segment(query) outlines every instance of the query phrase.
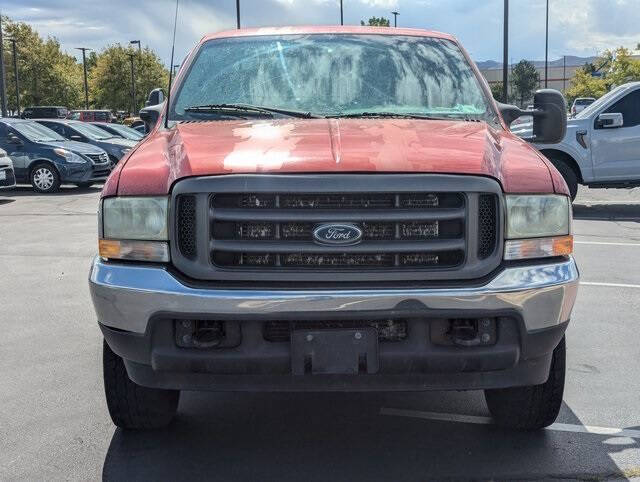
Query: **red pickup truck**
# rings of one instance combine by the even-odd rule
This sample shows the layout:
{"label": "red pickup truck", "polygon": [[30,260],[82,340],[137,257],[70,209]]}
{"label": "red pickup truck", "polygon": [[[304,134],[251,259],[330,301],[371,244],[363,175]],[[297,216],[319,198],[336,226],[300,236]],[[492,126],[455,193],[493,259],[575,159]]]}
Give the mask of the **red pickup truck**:
{"label": "red pickup truck", "polygon": [[[498,424],[519,429],[537,429],[553,423],[561,406],[565,368],[565,333],[578,288],[578,270],[572,256],[571,207],[565,182],[548,160],[507,128],[524,111],[495,102],[475,65],[453,36],[424,30],[351,27],[237,29],[205,37],[188,56],[165,102],[142,112],[152,132],[120,162],[104,186],[99,213],[99,252],[90,269],[90,290],[104,340],[104,378],[108,408],[115,424],[132,430],[164,426],[175,416],[180,390],[249,391],[348,391],[485,390],[488,408]],[[566,127],[566,104],[559,92],[544,90],[535,95],[533,141],[550,143],[562,140]]]}

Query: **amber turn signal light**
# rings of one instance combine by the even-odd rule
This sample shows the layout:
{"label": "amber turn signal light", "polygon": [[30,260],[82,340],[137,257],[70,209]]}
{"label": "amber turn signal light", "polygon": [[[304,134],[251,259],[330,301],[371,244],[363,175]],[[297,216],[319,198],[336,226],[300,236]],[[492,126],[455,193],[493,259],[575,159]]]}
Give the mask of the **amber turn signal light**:
{"label": "amber turn signal light", "polygon": [[573,251],[573,235],[566,235],[566,236],[513,240],[509,240],[505,241],[504,260],[513,260],[565,256],[570,255]]}
{"label": "amber turn signal light", "polygon": [[99,239],[99,254],[102,258],[109,259],[137,260],[141,261],[160,262],[169,262],[169,250],[168,243],[156,241],[122,240]]}

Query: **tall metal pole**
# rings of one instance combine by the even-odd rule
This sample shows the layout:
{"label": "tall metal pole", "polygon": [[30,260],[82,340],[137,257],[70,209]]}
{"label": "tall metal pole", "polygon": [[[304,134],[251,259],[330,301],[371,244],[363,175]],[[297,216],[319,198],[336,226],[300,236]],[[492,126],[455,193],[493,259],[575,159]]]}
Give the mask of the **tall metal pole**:
{"label": "tall metal pole", "polygon": [[85,101],[85,109],[89,110],[88,93],[87,68],[86,63],[86,51],[89,50],[93,50],[89,48],[82,47],[80,48],[75,48],[82,51],[83,67],[84,75],[84,79]]}
{"label": "tall metal pole", "polygon": [[399,14],[400,13],[396,11],[392,11],[394,12],[390,12],[394,15],[394,27],[397,27],[397,17]]}
{"label": "tall metal pole", "polygon": [[2,116],[5,117],[7,116],[7,110],[6,87],[5,74],[4,59],[3,36],[2,28],[1,13],[0,14],[0,105]]}
{"label": "tall metal pole", "polygon": [[132,106],[132,114],[135,115],[137,110],[136,107],[136,94],[135,85],[134,62],[134,58],[135,54],[129,54],[130,59],[131,71],[131,84]]}
{"label": "tall metal pole", "polygon": [[343,10],[343,0],[340,0],[340,24],[343,25],[344,25]]}
{"label": "tall metal pole", "polygon": [[241,28],[240,17],[240,0],[236,0],[236,6],[237,24],[237,29],[239,29]]}
{"label": "tall metal pole", "polygon": [[14,71],[14,77],[16,93],[16,104],[17,116],[20,117],[20,100],[19,79],[19,75],[17,65],[17,48],[15,39],[4,39],[12,42],[13,65]]}
{"label": "tall metal pole", "polygon": [[549,87],[548,86],[548,43],[549,21],[549,0],[546,0],[546,23],[545,46],[545,88]]}
{"label": "tall metal pole", "polygon": [[508,102],[508,22],[509,14],[508,10],[509,4],[509,0],[504,0],[504,9],[503,32],[503,89],[503,102]]}

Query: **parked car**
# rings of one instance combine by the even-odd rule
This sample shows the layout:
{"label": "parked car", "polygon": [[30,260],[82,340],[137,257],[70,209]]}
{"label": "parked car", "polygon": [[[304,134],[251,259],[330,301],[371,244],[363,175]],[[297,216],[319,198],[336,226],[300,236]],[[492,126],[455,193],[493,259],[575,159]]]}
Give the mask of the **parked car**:
{"label": "parked car", "polygon": [[122,121],[123,124],[127,126],[131,126],[134,124],[138,124],[142,122],[142,120],[137,116],[128,116],[130,117],[125,117]]}
{"label": "parked car", "polygon": [[44,118],[63,119],[67,117],[68,111],[67,107],[59,106],[33,106],[25,108],[22,112],[21,118],[25,119],[40,118]]}
{"label": "parked car", "polygon": [[595,98],[591,97],[580,97],[575,99],[572,105],[570,113],[571,113],[571,116],[575,116],[596,100]]}
{"label": "parked car", "polygon": [[87,187],[96,182],[105,181],[111,170],[108,156],[105,151],[97,147],[65,139],[55,132],[34,121],[18,119],[2,118],[0,122],[0,148],[6,150],[13,163],[17,183],[30,183],[36,191],[46,193],[56,192],[61,184],[66,183],[74,184],[80,187]]}
{"label": "parked car", "polygon": [[73,120],[77,120],[87,122],[98,122],[109,123],[113,122],[114,118],[110,110],[75,110],[68,113],[67,118]]}
{"label": "parked car", "polygon": [[[553,166],[523,140],[511,134],[506,126],[522,112],[514,106],[497,106],[484,79],[454,36],[420,30],[330,26],[234,30],[205,37],[188,57],[169,105],[143,109],[144,120],[156,128],[110,177],[103,190],[99,218],[99,252],[89,274],[90,291],[104,339],[104,383],[108,408],[114,424],[131,430],[167,425],[176,412],[181,390],[346,391],[484,389],[489,410],[499,425],[534,430],[552,424],[561,408],[565,374],[565,333],[578,289],[578,271],[572,257],[571,212],[567,186]],[[567,103],[558,91],[544,90],[535,93],[534,126],[547,143],[561,140],[566,129]],[[220,69],[220,58],[228,65],[242,65],[242,69]]]}
{"label": "parked car", "polygon": [[121,124],[114,123],[92,122],[92,124],[109,133],[118,137],[138,142],[144,138],[144,135],[135,129],[129,127]]}
{"label": "parked car", "polygon": [[5,150],[0,149],[0,190],[14,187],[16,183],[12,160],[7,154]]}
{"label": "parked car", "polygon": [[[533,145],[549,159],[562,175],[568,186],[572,200],[576,196],[579,184],[595,188],[630,188],[640,186],[640,82],[632,82],[620,86],[603,96],[583,110],[568,122],[566,135],[560,143],[551,145],[538,141]],[[532,136],[532,124],[526,124],[513,129],[514,133],[526,138]]]}
{"label": "parked car", "polygon": [[60,120],[38,119],[37,122],[53,130],[65,138],[79,142],[92,144],[106,151],[111,161],[112,165],[116,164],[129,150],[135,146],[137,142],[119,137],[89,123],[79,121],[67,120]]}

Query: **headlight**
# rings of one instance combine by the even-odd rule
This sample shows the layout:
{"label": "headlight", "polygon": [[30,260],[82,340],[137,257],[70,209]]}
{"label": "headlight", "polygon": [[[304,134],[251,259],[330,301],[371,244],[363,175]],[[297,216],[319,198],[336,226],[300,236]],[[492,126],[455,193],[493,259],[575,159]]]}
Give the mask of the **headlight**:
{"label": "headlight", "polygon": [[123,155],[127,153],[132,149],[130,148],[123,148],[121,151],[121,152]]}
{"label": "headlight", "polygon": [[573,248],[573,238],[571,234],[571,208],[568,197],[561,195],[506,195],[506,238],[504,259],[508,260],[570,255]]}
{"label": "headlight", "polygon": [[168,236],[168,197],[114,197],[103,200],[101,212],[102,218],[101,238],[99,246],[101,256],[105,258],[134,259],[149,261],[169,261]]}
{"label": "headlight", "polygon": [[65,158],[66,162],[71,163],[83,163],[88,162],[84,158],[73,152],[65,149],[59,148],[54,148],[53,150],[55,154],[63,158]]}

